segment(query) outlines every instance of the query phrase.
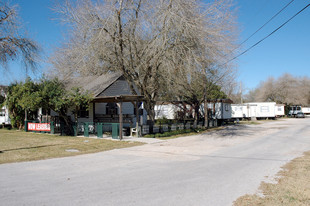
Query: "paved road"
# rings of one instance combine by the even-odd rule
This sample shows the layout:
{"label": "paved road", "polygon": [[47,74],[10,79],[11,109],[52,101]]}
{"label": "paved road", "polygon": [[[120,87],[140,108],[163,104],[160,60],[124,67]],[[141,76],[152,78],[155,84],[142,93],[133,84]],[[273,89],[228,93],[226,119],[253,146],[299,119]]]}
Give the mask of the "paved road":
{"label": "paved road", "polygon": [[235,199],[244,194],[257,192],[261,181],[271,181],[283,165],[292,159],[301,155],[305,151],[310,150],[310,118],[306,119],[289,119],[269,122],[261,125],[237,126],[230,126],[221,131],[170,140],[147,145],[93,154],[31,162],[7,164],[0,165],[0,205],[127,205],[179,205],[212,205],[222,206],[231,205]]}

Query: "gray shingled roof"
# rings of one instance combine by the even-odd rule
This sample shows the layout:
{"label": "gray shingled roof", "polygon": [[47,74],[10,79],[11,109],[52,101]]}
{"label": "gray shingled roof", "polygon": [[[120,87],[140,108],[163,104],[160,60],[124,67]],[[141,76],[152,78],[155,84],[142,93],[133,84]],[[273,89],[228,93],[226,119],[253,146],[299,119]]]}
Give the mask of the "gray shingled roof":
{"label": "gray shingled roof", "polygon": [[79,87],[89,92],[94,95],[95,98],[98,95],[106,89],[113,83],[123,75],[118,73],[114,73],[112,74],[104,74],[100,76],[92,76],[78,77],[72,78],[66,81],[65,84],[67,89],[69,89],[75,87]]}

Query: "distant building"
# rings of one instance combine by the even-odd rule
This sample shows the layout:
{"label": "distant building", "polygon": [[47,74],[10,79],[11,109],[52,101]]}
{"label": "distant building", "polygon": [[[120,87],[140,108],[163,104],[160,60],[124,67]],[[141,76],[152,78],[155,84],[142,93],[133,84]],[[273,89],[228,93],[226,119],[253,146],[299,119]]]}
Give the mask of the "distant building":
{"label": "distant building", "polygon": [[[10,120],[8,108],[6,106],[2,106],[0,109],[0,124],[2,125],[4,125],[2,124],[7,125],[11,124],[11,121]],[[6,94],[7,86],[0,85],[0,95],[6,97]]]}

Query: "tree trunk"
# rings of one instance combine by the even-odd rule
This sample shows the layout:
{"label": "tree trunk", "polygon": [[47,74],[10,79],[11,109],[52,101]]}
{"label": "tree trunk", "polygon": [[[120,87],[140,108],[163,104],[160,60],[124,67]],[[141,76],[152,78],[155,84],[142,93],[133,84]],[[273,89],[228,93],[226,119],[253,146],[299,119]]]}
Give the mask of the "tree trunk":
{"label": "tree trunk", "polygon": [[155,101],[147,101],[146,99],[145,104],[145,108],[147,112],[147,114],[149,118],[149,119],[153,124],[155,121],[155,113],[154,109],[155,105]]}
{"label": "tree trunk", "polygon": [[65,112],[60,112],[58,113],[61,118],[63,119],[65,124],[67,128],[65,128],[65,131],[64,131],[66,135],[70,135],[74,134],[73,127],[72,129],[71,121],[68,116],[67,116]]}
{"label": "tree trunk", "polygon": [[199,104],[196,103],[194,106],[194,113],[195,111],[194,116],[194,128],[197,128],[197,126],[199,119]]}
{"label": "tree trunk", "polygon": [[208,112],[208,107],[206,99],[204,102],[204,121],[205,119],[204,123],[204,127],[207,128],[209,127],[209,123]]}

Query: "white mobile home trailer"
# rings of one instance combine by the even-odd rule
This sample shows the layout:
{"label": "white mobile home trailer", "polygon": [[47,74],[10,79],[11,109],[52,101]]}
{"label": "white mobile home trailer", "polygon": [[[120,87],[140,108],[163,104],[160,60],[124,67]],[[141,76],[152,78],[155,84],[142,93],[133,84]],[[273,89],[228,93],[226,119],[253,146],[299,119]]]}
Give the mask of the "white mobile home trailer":
{"label": "white mobile home trailer", "polygon": [[261,119],[270,118],[275,118],[276,116],[275,112],[276,104],[275,102],[253,102],[249,103],[232,105],[232,118],[236,119],[247,118]]}
{"label": "white mobile home trailer", "polygon": [[[186,109],[188,113],[192,113],[192,115],[194,115],[194,111],[191,107],[191,106],[179,101],[180,102],[174,101],[176,102],[157,102],[154,109],[155,111],[155,119],[159,119],[163,118],[170,119],[174,119],[178,116],[178,112],[184,112],[184,108]],[[219,99],[217,100],[208,100],[207,106],[212,115],[212,118],[220,120],[226,120],[231,119],[231,113],[232,115],[231,106],[232,101],[229,99]],[[204,112],[204,104],[200,104],[200,111]]]}
{"label": "white mobile home trailer", "polygon": [[208,104],[208,109],[212,111],[213,118],[221,120],[227,120],[232,118],[232,101],[229,99],[220,99],[218,100],[211,100]]}
{"label": "white mobile home trailer", "polygon": [[165,102],[160,102],[162,103],[157,103],[154,108],[155,114],[155,119],[164,119],[162,118],[171,119],[175,119],[177,111],[178,111],[178,107],[174,104]]}
{"label": "white mobile home trailer", "polygon": [[283,104],[276,104],[275,107],[275,113],[276,117],[281,117],[285,116],[285,105]]}
{"label": "white mobile home trailer", "polygon": [[309,115],[310,113],[310,107],[302,107],[302,112],[305,114]]}
{"label": "white mobile home trailer", "polygon": [[7,110],[6,106],[5,106],[1,108],[0,111],[0,123],[1,125],[5,124],[3,125],[7,125],[11,124],[9,116],[8,108]]}
{"label": "white mobile home trailer", "polygon": [[256,114],[256,118],[275,118],[276,116],[275,111],[276,103],[274,102],[258,102],[253,104],[257,104]]}
{"label": "white mobile home trailer", "polygon": [[241,119],[249,117],[247,115],[247,106],[244,104],[232,104],[231,107],[231,117],[235,119]]}
{"label": "white mobile home trailer", "polygon": [[[4,125],[2,124],[7,125],[11,124],[9,116],[9,112],[7,107],[5,106],[2,107],[0,107],[0,124],[2,125]],[[0,85],[0,95],[6,97],[6,94],[7,86]]]}

